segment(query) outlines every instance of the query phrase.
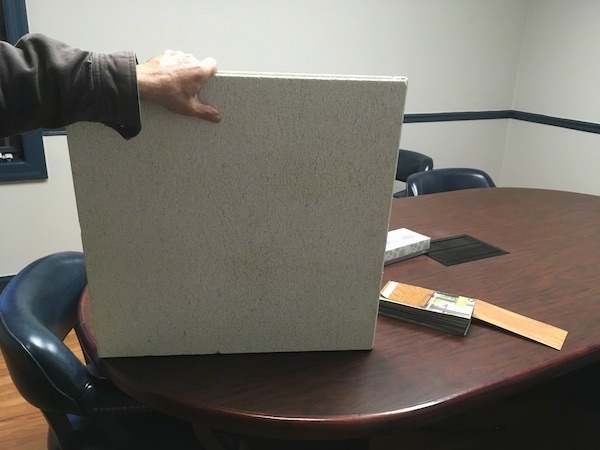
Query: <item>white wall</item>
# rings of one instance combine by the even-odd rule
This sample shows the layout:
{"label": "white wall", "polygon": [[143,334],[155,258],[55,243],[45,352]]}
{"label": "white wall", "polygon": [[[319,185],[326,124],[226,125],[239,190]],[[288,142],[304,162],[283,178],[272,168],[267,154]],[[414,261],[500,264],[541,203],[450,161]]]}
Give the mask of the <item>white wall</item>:
{"label": "white wall", "polygon": [[[329,0],[292,0],[284,2],[273,0],[222,0],[214,3],[204,0],[139,1],[105,0],[101,2],[57,0],[27,0],[30,31],[45,33],[75,46],[100,51],[134,49],[142,61],[167,48],[177,48],[200,56],[214,56],[223,70],[235,70],[376,75],[404,75],[410,79],[406,113],[511,109],[523,37],[530,0]],[[46,183],[16,185],[13,189],[14,201],[8,208],[16,240],[27,242],[27,246],[0,244],[0,275],[15,273],[28,261],[60,248],[80,247],[79,235],[73,230],[67,240],[55,240],[44,231],[54,219],[48,212],[61,209],[53,206],[72,196],[72,188],[65,184],[47,194],[53,184],[54,170],[69,171],[65,138],[48,136],[45,140],[53,169],[49,166],[50,180]],[[484,168],[497,180],[503,181],[501,167],[509,121],[488,121],[418,124],[406,124],[403,131],[402,146],[431,154],[438,167],[463,165]],[[56,219],[66,230],[77,229],[73,208]],[[506,158],[504,167],[510,167],[510,158]],[[39,206],[48,203],[47,210]]]}
{"label": "white wall", "polygon": [[[600,40],[600,3],[596,0],[531,0],[515,93],[513,109],[564,118],[600,123],[600,118],[600,61],[597,44]],[[600,195],[600,178],[598,174],[600,166],[600,135],[549,126],[511,120],[508,128],[506,149],[500,178],[501,184],[528,187],[541,187]]]}
{"label": "white wall", "polygon": [[600,138],[598,134],[588,133],[520,121],[511,121],[507,141],[507,146],[501,179],[503,184],[511,186],[544,188],[600,195]]}
{"label": "white wall", "polygon": [[0,183],[0,194],[11,201],[2,207],[1,223],[3,236],[0,240],[0,275],[14,273],[34,259],[55,252],[65,250],[81,250],[80,232],[76,209],[71,170],[65,136],[44,138],[48,176],[48,180],[42,182],[36,181],[21,183]]}
{"label": "white wall", "polygon": [[600,122],[600,90],[597,83],[600,78],[600,59],[598,55],[598,44],[600,40],[600,2],[596,0],[530,0],[531,4],[522,46],[520,66],[515,91],[513,107],[517,110],[585,121]]}
{"label": "white wall", "polygon": [[276,0],[221,0],[217,2],[204,0],[138,1],[107,0],[100,2],[60,0],[28,0],[30,30],[46,33],[79,47],[105,51],[134,48],[142,61],[171,46],[201,56],[214,56],[223,70],[330,73],[366,75],[403,75],[411,79],[407,112],[420,112],[505,109],[510,107],[527,9],[524,0],[295,0],[283,1]]}

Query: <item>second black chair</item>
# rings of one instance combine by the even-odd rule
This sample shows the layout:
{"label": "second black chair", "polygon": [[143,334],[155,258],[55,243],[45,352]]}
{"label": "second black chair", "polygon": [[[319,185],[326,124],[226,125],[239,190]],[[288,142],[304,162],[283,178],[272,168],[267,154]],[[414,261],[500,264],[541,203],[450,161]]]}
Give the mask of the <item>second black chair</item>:
{"label": "second black chair", "polygon": [[434,193],[464,189],[475,188],[487,188],[496,186],[491,177],[483,170],[470,168],[443,168],[412,174],[407,178],[406,187],[408,197]]}
{"label": "second black chair", "polygon": [[[425,154],[413,151],[400,149],[399,151],[396,175],[395,179],[402,182],[406,183],[408,176],[414,173],[425,171],[433,170],[433,159]],[[393,194],[393,198],[399,198],[407,196],[406,190],[402,190]]]}

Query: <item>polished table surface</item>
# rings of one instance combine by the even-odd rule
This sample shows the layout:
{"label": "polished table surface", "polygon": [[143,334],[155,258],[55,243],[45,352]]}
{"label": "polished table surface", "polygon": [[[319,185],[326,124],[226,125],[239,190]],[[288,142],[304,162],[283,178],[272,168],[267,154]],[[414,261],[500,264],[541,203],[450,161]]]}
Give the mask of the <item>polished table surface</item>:
{"label": "polished table surface", "polygon": [[465,233],[505,250],[510,254],[447,267],[423,255],[385,267],[383,281],[393,280],[478,298],[569,331],[561,352],[482,323],[473,323],[466,338],[379,316],[373,351],[185,356],[97,359],[87,290],[82,297],[79,319],[85,350],[105,376],[138,400],[174,415],[220,428],[245,434],[296,439],[362,439],[425,424],[518,391],[600,359],[600,197],[549,190],[510,188],[474,189],[393,200],[390,229],[406,227],[436,239]]}

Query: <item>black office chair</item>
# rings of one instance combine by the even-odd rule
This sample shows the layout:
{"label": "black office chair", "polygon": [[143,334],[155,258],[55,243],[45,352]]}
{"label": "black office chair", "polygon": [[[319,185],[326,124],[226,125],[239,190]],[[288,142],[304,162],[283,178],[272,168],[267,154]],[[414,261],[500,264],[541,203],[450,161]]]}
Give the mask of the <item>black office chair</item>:
{"label": "black office chair", "polygon": [[[396,175],[395,179],[406,183],[408,176],[414,173],[432,170],[433,168],[433,159],[425,154],[413,151],[400,149],[399,151]],[[407,191],[405,189],[393,194],[393,198],[401,198],[407,196]]]}
{"label": "black office chair", "polygon": [[37,260],[18,273],[0,294],[0,346],[12,379],[22,396],[30,403],[40,409],[49,424],[48,449],[76,450],[193,449],[205,449],[197,440],[191,424],[153,410],[131,398],[94,372],[94,367],[84,365],[62,341],[76,323],[79,298],[87,282],[83,253],[77,252],[61,252]]}
{"label": "black office chair", "polygon": [[487,188],[496,186],[491,177],[485,172],[479,169],[465,168],[443,168],[412,174],[407,178],[406,187],[408,196],[414,196],[449,191],[473,188]]}

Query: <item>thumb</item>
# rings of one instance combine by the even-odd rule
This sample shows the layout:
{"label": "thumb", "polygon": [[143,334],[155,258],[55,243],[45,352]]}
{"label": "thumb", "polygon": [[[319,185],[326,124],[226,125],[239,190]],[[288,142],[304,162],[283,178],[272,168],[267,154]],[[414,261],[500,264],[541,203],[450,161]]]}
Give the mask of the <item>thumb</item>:
{"label": "thumb", "polygon": [[194,99],[193,111],[194,111],[193,115],[199,118],[212,122],[217,123],[221,121],[221,116],[217,109],[209,105],[203,104],[198,98]]}

